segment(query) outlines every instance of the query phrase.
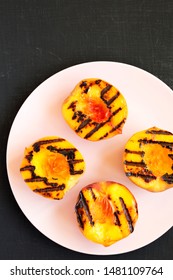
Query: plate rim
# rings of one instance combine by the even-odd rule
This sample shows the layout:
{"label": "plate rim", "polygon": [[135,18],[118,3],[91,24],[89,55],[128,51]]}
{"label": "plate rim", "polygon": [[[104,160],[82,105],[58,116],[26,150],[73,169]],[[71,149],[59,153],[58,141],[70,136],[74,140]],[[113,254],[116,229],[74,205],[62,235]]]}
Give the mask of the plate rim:
{"label": "plate rim", "polygon": [[[151,73],[143,69],[133,65],[125,63],[112,61],[102,61],[98,60],[100,61],[90,61],[70,66],[59,71],[55,73],[40,83],[28,96],[23,102],[22,104],[17,111],[17,112],[12,122],[9,132],[7,141],[6,154],[6,162],[7,174],[9,182],[10,187],[14,197],[20,209],[25,216],[34,227],[42,234],[48,238],[56,244],[57,244],[65,248],[81,253],[95,255],[117,255],[121,253],[115,253],[117,252],[105,254],[96,253],[92,253],[75,250],[74,248],[69,248],[69,247],[57,242],[46,235],[29,219],[19,204],[17,200],[16,195],[11,185],[11,181],[10,174],[8,166],[9,156],[8,152],[10,143],[10,139],[12,132],[14,128],[15,122],[20,112],[20,111],[25,104],[26,101],[29,100],[30,96],[37,93],[38,89],[43,85],[47,83],[47,81],[60,74],[63,74],[63,72],[72,70],[75,68],[80,67],[91,64],[100,64],[102,63],[115,64],[128,67],[144,73],[147,75],[149,75],[153,78],[157,80],[164,85],[164,87],[168,89],[170,91],[170,95],[173,92],[171,88],[164,82],[159,78]],[[155,239],[152,240],[146,244],[145,244],[140,247],[134,248],[133,250],[122,252],[124,253],[128,253],[132,251],[137,250],[141,248],[146,246],[154,241],[167,232],[171,227],[170,227]]]}

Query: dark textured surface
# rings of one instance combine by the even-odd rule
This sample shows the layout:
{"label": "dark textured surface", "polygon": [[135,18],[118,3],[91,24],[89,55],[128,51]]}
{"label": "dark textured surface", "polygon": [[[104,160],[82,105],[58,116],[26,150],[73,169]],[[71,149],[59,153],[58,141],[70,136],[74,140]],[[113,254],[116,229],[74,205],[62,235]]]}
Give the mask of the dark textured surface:
{"label": "dark textured surface", "polygon": [[103,60],[122,62],[134,65],[148,71],[158,77],[173,89],[173,1],[151,0],[124,0],[109,0],[105,1],[93,0],[84,1],[76,0],[71,1],[65,0],[40,1],[36,0],[0,0],[0,121],[1,143],[0,178],[0,259],[124,259],[173,259],[173,228],[157,240],[145,247],[126,254],[109,256],[93,256],[77,253],[64,248],[49,240],[30,224],[16,203],[12,193],[7,179],[5,158],[6,154],[6,145],[9,131],[14,118],[21,105],[32,91],[42,82],[53,74],[67,67],[83,62]]}

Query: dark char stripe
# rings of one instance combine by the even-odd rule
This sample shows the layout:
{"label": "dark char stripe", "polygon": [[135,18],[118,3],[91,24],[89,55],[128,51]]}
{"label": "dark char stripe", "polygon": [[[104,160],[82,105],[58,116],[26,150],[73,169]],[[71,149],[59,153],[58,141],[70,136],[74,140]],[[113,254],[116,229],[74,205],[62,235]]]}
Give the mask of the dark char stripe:
{"label": "dark char stripe", "polygon": [[87,86],[87,82],[86,81],[82,81],[80,85],[81,89],[82,87],[86,87]]}
{"label": "dark char stripe", "polygon": [[102,80],[100,79],[99,79],[95,81],[95,84],[100,84]]}
{"label": "dark char stripe", "polygon": [[162,146],[163,147],[165,147],[171,150],[173,149],[173,142],[159,141],[154,141],[150,139],[144,139],[146,138],[142,139],[139,139],[138,141],[139,143],[150,144],[158,144]]}
{"label": "dark char stripe", "polygon": [[91,119],[89,118],[87,119],[85,119],[79,126],[75,131],[77,132],[77,133],[91,122]]}
{"label": "dark char stripe", "polygon": [[28,161],[30,163],[33,157],[33,151],[30,151],[25,157]]}
{"label": "dark char stripe", "polygon": [[76,107],[77,100],[75,101],[74,101],[69,105],[68,109],[72,109],[72,111],[74,111]]}
{"label": "dark char stripe", "polygon": [[114,211],[115,221],[115,225],[118,225],[120,228],[121,224],[119,218],[118,211],[116,211],[115,213]]}
{"label": "dark char stripe", "polygon": [[25,166],[21,168],[20,167],[20,171],[28,171],[26,170],[33,172],[35,170],[35,166],[30,165],[26,165],[28,166]]}
{"label": "dark char stripe", "polygon": [[86,134],[84,138],[87,139],[89,138],[102,127],[103,127],[105,123],[97,123],[95,127],[94,126],[94,130],[93,128],[89,133]]}
{"label": "dark char stripe", "polygon": [[94,222],[91,215],[87,202],[84,196],[82,191],[80,191],[79,197],[80,203],[83,207],[88,218],[91,225],[94,226]]}
{"label": "dark char stripe", "polygon": [[[83,219],[83,213],[84,215],[83,208],[87,214],[87,215],[89,218],[91,224],[94,225],[94,223],[92,219],[92,217],[89,211],[88,205],[86,205],[86,201],[83,195],[80,192],[79,197],[79,198],[77,202],[75,207],[75,211],[77,216],[77,218],[79,225],[83,230],[84,228],[85,219]],[[94,193],[92,188],[88,187],[88,189],[91,193],[92,197],[95,202],[96,198],[96,197]],[[85,204],[85,209],[84,207]]]}
{"label": "dark char stripe", "polygon": [[109,133],[108,132],[106,133],[101,137],[98,139],[101,140],[107,137]]}
{"label": "dark char stripe", "polygon": [[75,153],[77,150],[76,148],[72,148],[58,149],[56,147],[52,146],[49,146],[46,148],[52,152],[57,153],[59,153],[65,156],[66,158],[67,156],[67,161],[69,165],[70,173],[72,175],[76,175],[81,174],[85,171],[81,169],[79,170],[74,170],[74,164],[78,163],[83,162],[83,159],[75,159]]}
{"label": "dark char stripe", "polygon": [[89,187],[88,188],[88,189],[91,193],[92,197],[95,202],[96,199],[96,195],[94,193],[93,188]]}
{"label": "dark char stripe", "polygon": [[125,122],[126,118],[125,117],[122,121],[111,129],[110,132],[111,133],[116,130],[120,128]]}
{"label": "dark char stripe", "polygon": [[32,190],[37,193],[50,192],[58,191],[66,189],[65,188],[65,184],[61,184],[63,185],[59,185],[54,187],[50,187],[39,189],[38,189]]}
{"label": "dark char stripe", "polygon": [[143,179],[144,179],[145,182],[149,183],[151,181],[156,179],[156,177],[154,175],[150,174],[135,173],[131,172],[126,172],[126,176],[128,177],[132,177],[130,176],[135,177],[139,177]]}
{"label": "dark char stripe", "polygon": [[81,170],[74,170],[74,166],[69,163],[70,167],[70,174],[73,175],[78,175],[83,174],[84,170],[80,169]]}
{"label": "dark char stripe", "polygon": [[113,97],[106,101],[107,106],[111,106],[109,105],[118,98],[120,94],[118,91]]}
{"label": "dark char stripe", "polygon": [[[84,138],[87,139],[89,138],[102,127],[108,122],[110,121],[112,117],[116,115],[118,112],[122,110],[121,106],[120,108],[119,108],[113,112],[109,118],[104,122],[100,123],[96,123],[95,127],[89,132],[86,134]],[[114,128],[111,130],[111,132],[115,130],[123,124],[121,123],[125,121],[124,120]]]}
{"label": "dark char stripe", "polygon": [[33,144],[33,148],[35,152],[39,152],[40,150],[40,146],[42,145],[54,143],[59,142],[66,141],[64,139],[60,138],[54,138],[56,139],[42,140],[37,142]]}
{"label": "dark char stripe", "polygon": [[134,229],[133,226],[132,220],[129,212],[127,207],[126,206],[126,205],[122,197],[119,197],[120,202],[124,213],[127,221],[128,223],[129,229],[131,233],[132,233]]}
{"label": "dark char stripe", "polygon": [[76,159],[74,160],[70,160],[70,163],[73,164],[80,163],[84,161],[83,159]]}
{"label": "dark char stripe", "polygon": [[67,157],[67,159],[75,159],[75,152],[78,150],[75,148],[63,148],[65,149],[61,148],[57,148],[53,146],[51,146],[51,145],[47,147],[48,150],[55,153],[59,153]]}
{"label": "dark char stripe", "polygon": [[168,154],[168,155],[173,161],[173,154]]}
{"label": "dark char stripe", "polygon": [[44,182],[44,184],[52,187],[56,187],[59,185],[56,183],[48,182],[48,181],[46,177],[42,177],[36,176],[31,178],[25,179],[26,184],[27,183],[31,182],[30,183],[40,182]]}
{"label": "dark char stripe", "polygon": [[102,89],[100,97],[105,101],[104,96],[111,88],[113,86],[109,84],[104,88]]}
{"label": "dark char stripe", "polygon": [[108,100],[104,98],[104,95],[110,90],[112,86],[111,85],[107,85],[101,92],[100,98],[102,99],[107,106],[110,106],[111,103],[119,97],[120,93],[118,90],[117,93]]}
{"label": "dark char stripe", "polygon": [[55,182],[53,183],[48,181],[46,177],[41,177],[36,175],[34,171],[35,171],[35,166],[27,165],[29,166],[27,166],[20,168],[20,170],[21,172],[26,171],[27,171],[27,170],[31,172],[31,178],[29,178],[25,179],[25,182],[28,183],[43,182],[45,183],[43,184],[53,187],[57,187],[58,184]]}
{"label": "dark char stripe", "polygon": [[80,213],[80,212],[77,205],[76,204],[75,210],[77,218],[77,220],[79,224],[79,225],[83,230],[84,228],[84,224],[82,218],[82,213]]}
{"label": "dark char stripe", "polygon": [[145,152],[143,151],[137,151],[125,149],[125,151],[126,153],[135,154],[141,155],[142,158],[145,154]]}
{"label": "dark char stripe", "polygon": [[118,129],[124,124],[126,119],[124,118],[121,122],[112,128],[109,132],[110,133],[107,132],[106,134],[99,138],[99,140],[101,140],[108,136],[108,134],[113,132]]}
{"label": "dark char stripe", "polygon": [[31,178],[25,179],[25,182],[45,182],[45,178],[43,177],[33,177],[35,178]]}
{"label": "dark char stripe", "polygon": [[148,130],[147,129],[146,134],[152,134],[165,135],[173,135],[171,132],[163,130]]}
{"label": "dark char stripe", "polygon": [[163,180],[169,184],[173,184],[173,174],[167,174],[167,173],[163,175],[162,178]]}
{"label": "dark char stripe", "polygon": [[127,161],[125,159],[124,164],[131,166],[143,167],[144,169],[146,166],[146,165],[144,161],[139,162]]}

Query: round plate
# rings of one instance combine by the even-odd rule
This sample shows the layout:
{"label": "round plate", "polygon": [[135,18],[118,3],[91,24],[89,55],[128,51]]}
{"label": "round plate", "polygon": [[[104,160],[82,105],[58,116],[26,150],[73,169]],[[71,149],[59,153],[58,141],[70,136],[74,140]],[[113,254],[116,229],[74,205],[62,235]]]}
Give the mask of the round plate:
{"label": "round plate", "polygon": [[[136,186],[125,176],[123,168],[122,157],[125,144],[130,137],[136,132],[142,130],[155,126],[172,132],[173,109],[172,111],[173,99],[172,90],[160,80],[147,72],[136,67],[120,63],[99,61],[101,62],[90,62],[74,66],[66,69],[52,76],[35,89],[32,93],[26,100],[20,109],[13,123],[9,136],[7,148],[7,167],[9,179],[13,193],[20,208],[33,225],[48,238],[65,247],[76,251],[91,254],[106,255],[123,253],[131,251],[146,245],[158,238],[168,230],[173,224],[172,206],[173,196],[173,188],[160,193],[151,193]],[[87,240],[81,233],[77,224],[74,208],[79,191],[84,186],[94,182],[104,180],[112,180],[123,184],[129,188],[136,198],[139,210],[139,217],[134,231],[131,235],[109,247],[105,247]],[[76,135],[68,126],[63,118],[61,111],[62,104],[64,100],[70,93],[78,82],[86,78],[100,78],[112,84],[120,90],[126,99],[128,106],[128,117],[123,129],[123,133],[107,140],[103,140],[99,142],[93,142],[85,140]],[[40,138],[50,136],[59,136],[65,138],[78,148],[85,158],[86,164],[86,172],[80,179],[77,185],[70,190],[66,195],[63,200],[53,201],[40,196],[32,192],[24,182],[19,171],[25,148]]]}

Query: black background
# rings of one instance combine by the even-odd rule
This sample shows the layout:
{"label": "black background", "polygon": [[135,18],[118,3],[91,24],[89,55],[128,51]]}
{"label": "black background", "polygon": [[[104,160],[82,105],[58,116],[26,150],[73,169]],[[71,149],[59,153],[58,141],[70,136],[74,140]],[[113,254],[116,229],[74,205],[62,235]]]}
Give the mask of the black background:
{"label": "black background", "polygon": [[[78,0],[41,0],[0,0],[0,121],[1,143],[0,178],[0,259],[133,259],[173,259],[173,228],[158,239],[147,246],[129,253],[109,256],[91,256],[71,251],[56,244],[41,234],[26,218],[18,206],[11,191],[6,172],[6,148],[9,131],[14,118],[21,105],[33,90],[42,82],[53,74],[67,67],[84,62],[105,60],[121,62],[134,65],[150,72],[165,82],[169,87],[173,88],[173,1],[163,0],[107,0],[103,1],[95,0],[82,1]],[[163,201],[162,208],[167,201]],[[153,230],[149,228],[145,231]]]}

